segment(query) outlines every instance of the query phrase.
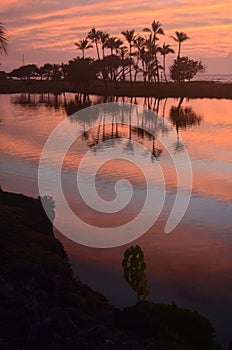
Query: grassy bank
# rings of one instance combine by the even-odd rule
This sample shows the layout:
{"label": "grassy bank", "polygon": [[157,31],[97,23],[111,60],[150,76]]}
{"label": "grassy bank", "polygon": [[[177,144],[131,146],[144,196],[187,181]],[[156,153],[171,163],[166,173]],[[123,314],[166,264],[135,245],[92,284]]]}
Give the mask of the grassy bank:
{"label": "grassy bank", "polygon": [[232,99],[232,83],[205,82],[195,82],[175,83],[173,82],[156,84],[152,83],[134,82],[131,86],[130,82],[121,82],[116,86],[114,82],[107,82],[107,89],[102,81],[95,81],[89,84],[88,88],[83,88],[81,84],[75,86],[71,82],[65,81],[47,81],[31,80],[27,81],[11,80],[2,80],[0,83],[0,93],[19,93],[23,92],[34,93],[51,93],[76,92],[106,96],[118,96],[141,97],[155,97],[159,98],[174,97],[203,98],[223,98]]}
{"label": "grassy bank", "polygon": [[0,346],[1,350],[73,349],[89,350],[104,349],[125,350],[129,349],[180,350],[210,350],[217,349],[214,345],[213,330],[208,320],[194,311],[179,309],[174,305],[161,305],[148,302],[124,309],[123,311],[117,310],[111,306],[103,295],[94,291],[74,278],[67,256],[62,245],[53,235],[52,227],[43,210],[40,200],[0,190],[0,321]]}

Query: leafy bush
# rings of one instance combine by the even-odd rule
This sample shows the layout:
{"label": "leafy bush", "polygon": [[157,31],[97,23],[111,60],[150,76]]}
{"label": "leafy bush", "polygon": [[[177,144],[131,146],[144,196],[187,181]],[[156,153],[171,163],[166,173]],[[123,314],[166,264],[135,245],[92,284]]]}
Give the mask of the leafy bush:
{"label": "leafy bush", "polygon": [[170,75],[172,80],[180,82],[183,82],[187,80],[190,81],[197,73],[204,72],[205,68],[201,62],[202,61],[195,61],[187,57],[181,57],[183,58],[178,58],[174,60],[174,62],[170,68]]}

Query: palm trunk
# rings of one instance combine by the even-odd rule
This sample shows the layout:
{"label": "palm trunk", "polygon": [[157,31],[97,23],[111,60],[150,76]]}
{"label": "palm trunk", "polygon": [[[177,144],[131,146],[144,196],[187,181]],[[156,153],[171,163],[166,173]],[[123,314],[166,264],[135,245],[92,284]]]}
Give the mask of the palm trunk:
{"label": "palm trunk", "polygon": [[121,57],[123,65],[122,70],[122,78],[124,82],[125,80],[125,72],[124,59],[124,55],[122,52]]}
{"label": "palm trunk", "polygon": [[178,54],[177,59],[181,58],[180,57],[181,46],[181,42],[179,42],[178,50]]}
{"label": "palm trunk", "polygon": [[107,84],[104,73],[103,72],[103,64],[100,59],[99,49],[98,47],[97,40],[95,40],[95,44],[97,53],[97,56],[102,68],[102,74],[105,87],[106,90],[107,88]]}
{"label": "palm trunk", "polygon": [[146,83],[146,75],[145,71],[146,67],[144,60],[142,60],[142,64],[143,76],[144,83]]}
{"label": "palm trunk", "polygon": [[159,75],[159,71],[158,64],[157,53],[155,49],[155,59],[157,71],[157,79],[158,85],[160,82]]}
{"label": "palm trunk", "polygon": [[[132,86],[132,65],[130,62],[130,82]],[[132,47],[130,43],[130,60],[132,56]]]}
{"label": "palm trunk", "polygon": [[98,45],[96,40],[95,42],[96,49],[97,53],[98,59],[100,62],[100,57]]}
{"label": "palm trunk", "polygon": [[134,82],[136,82],[138,71],[139,57],[139,52],[137,53],[136,68],[134,78]]}
{"label": "palm trunk", "polygon": [[[158,64],[157,53],[156,46],[155,47],[155,60],[157,71],[157,81],[159,85],[160,80],[159,79],[159,71]],[[154,34],[154,45],[156,45],[156,40],[158,40],[156,38],[156,34]]]}
{"label": "palm trunk", "polygon": [[166,69],[166,65],[165,58],[166,58],[164,53],[163,58],[163,62],[164,74],[165,80],[167,83]]}

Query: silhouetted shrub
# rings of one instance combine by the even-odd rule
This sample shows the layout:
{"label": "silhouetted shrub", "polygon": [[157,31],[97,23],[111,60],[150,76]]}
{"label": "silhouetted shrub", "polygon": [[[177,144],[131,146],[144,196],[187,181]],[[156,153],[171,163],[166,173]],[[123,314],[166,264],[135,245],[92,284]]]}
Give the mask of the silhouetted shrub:
{"label": "silhouetted shrub", "polygon": [[187,80],[190,81],[197,73],[204,72],[205,68],[201,62],[202,61],[195,61],[187,57],[183,57],[181,58],[177,58],[174,62],[170,68],[170,75],[172,80],[180,82],[183,82]]}
{"label": "silhouetted shrub", "polygon": [[84,59],[79,57],[71,61],[69,61],[69,64],[67,68],[67,79],[71,81],[75,86],[79,86],[83,89],[88,89],[89,86],[91,81],[96,79],[96,76],[100,69],[99,65],[95,63],[93,63],[93,59],[87,58]]}

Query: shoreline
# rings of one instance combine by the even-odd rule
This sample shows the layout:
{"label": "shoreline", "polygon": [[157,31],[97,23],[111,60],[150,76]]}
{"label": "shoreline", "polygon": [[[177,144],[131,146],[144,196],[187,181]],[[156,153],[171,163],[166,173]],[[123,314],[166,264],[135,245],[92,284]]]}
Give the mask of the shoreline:
{"label": "shoreline", "polygon": [[[0,240],[1,260],[0,275],[0,304],[1,310],[0,323],[3,327],[0,331],[0,348],[5,349],[17,349],[21,348],[30,349],[50,349],[51,343],[53,349],[70,348],[75,349],[77,344],[83,349],[128,350],[135,348],[141,350],[149,349],[154,350],[164,349],[193,350],[215,350],[221,349],[215,343],[215,333],[208,319],[194,311],[167,304],[159,304],[151,302],[143,302],[121,310],[114,308],[102,294],[93,290],[74,277],[67,255],[61,242],[55,238],[51,225],[42,207],[40,200],[20,194],[5,192],[0,187],[0,223],[1,231]],[[49,200],[52,212],[55,204]]]}
{"label": "shoreline", "polygon": [[91,82],[88,87],[84,87],[80,84],[75,86],[71,82],[63,80],[62,81],[40,80],[27,80],[23,81],[19,80],[0,80],[0,94],[27,93],[51,93],[58,94],[67,92],[76,93],[82,93],[88,95],[132,97],[145,97],[168,98],[207,98],[228,99],[232,99],[232,83],[208,81],[194,81],[181,83],[173,82],[163,82],[159,84],[155,83],[133,82],[132,85],[129,81],[123,82],[118,82],[117,85],[113,82],[107,82],[107,89],[105,86],[103,81],[99,80]]}

